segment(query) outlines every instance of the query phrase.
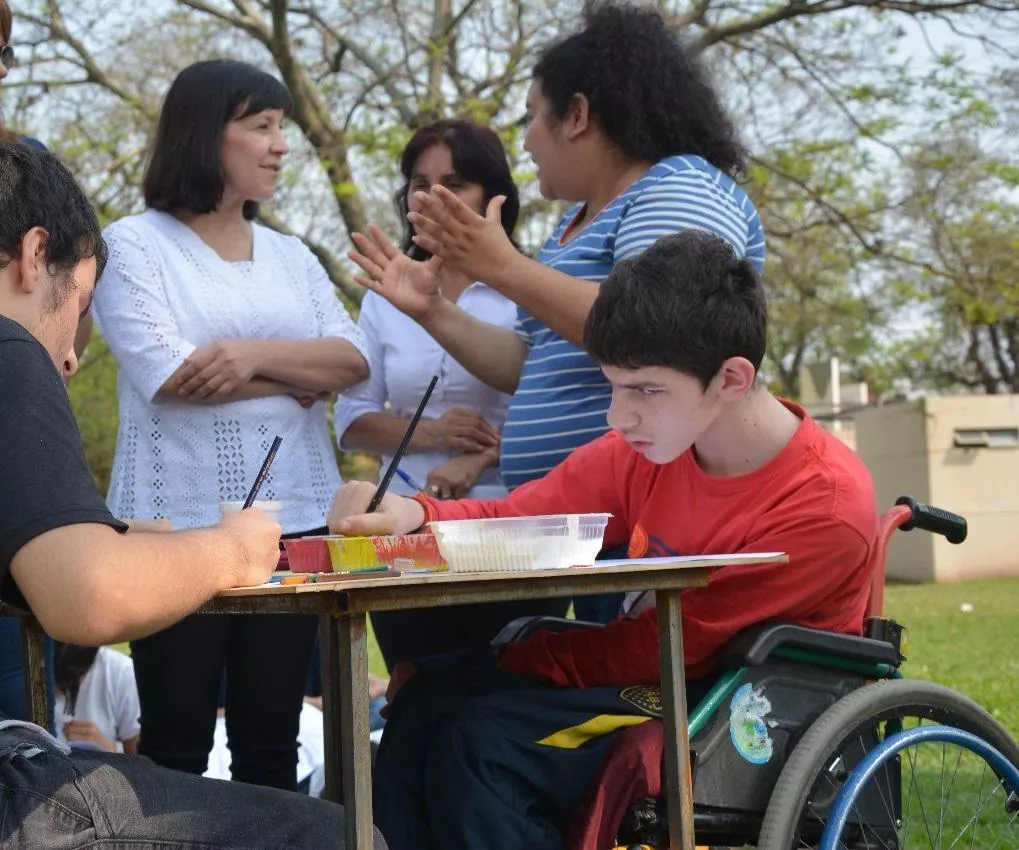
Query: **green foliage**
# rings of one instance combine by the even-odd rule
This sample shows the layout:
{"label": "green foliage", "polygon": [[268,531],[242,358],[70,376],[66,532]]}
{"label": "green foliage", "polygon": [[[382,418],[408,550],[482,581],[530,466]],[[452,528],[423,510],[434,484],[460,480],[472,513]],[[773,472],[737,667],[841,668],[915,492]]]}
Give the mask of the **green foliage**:
{"label": "green foliage", "polygon": [[68,391],[80,428],[87,458],[99,491],[105,495],[108,487],[113,462],[118,420],[116,385],[117,369],[115,360],[107,345],[98,332],[94,330],[92,338],[80,362],[79,370],[69,383]]}

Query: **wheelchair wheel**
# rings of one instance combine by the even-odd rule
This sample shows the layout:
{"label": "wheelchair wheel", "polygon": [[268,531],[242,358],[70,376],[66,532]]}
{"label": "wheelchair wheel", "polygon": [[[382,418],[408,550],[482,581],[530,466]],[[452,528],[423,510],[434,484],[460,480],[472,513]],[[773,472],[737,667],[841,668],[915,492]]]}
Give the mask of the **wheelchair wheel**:
{"label": "wheelchair wheel", "polygon": [[[937,724],[965,730],[984,740],[1014,764],[1019,764],[1019,746],[991,715],[973,701],[945,687],[924,681],[899,679],[867,685],[838,701],[810,726],[784,766],[767,807],[758,844],[764,850],[786,850],[817,847],[834,801],[855,766],[881,741],[903,730],[927,724]],[[898,843],[868,845],[863,838],[848,847],[899,847]],[[885,811],[881,799],[868,801],[869,811]]]}
{"label": "wheelchair wheel", "polygon": [[[821,841],[821,850],[845,850],[850,847],[972,847],[1019,848],[1019,767],[981,738],[958,728],[934,725],[916,727],[894,734],[870,751],[854,771],[837,798]],[[860,802],[873,795],[886,805],[874,824]]]}

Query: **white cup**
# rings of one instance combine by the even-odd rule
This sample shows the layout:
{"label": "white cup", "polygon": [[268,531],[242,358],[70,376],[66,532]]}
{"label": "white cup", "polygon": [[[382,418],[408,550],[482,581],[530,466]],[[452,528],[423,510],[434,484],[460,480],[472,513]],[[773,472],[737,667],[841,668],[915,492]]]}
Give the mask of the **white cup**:
{"label": "white cup", "polygon": [[[281,519],[284,503],[282,500],[255,500],[252,505],[262,511],[268,516],[279,524]],[[220,513],[221,517],[238,512],[243,509],[243,501],[220,502]]]}

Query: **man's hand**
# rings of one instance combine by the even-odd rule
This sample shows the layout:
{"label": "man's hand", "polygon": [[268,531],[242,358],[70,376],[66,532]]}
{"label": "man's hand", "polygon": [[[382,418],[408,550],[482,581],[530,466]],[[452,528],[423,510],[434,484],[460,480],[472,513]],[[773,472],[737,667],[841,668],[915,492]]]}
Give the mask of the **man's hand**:
{"label": "man's hand", "polygon": [[185,398],[192,396],[202,399],[225,398],[252,379],[258,370],[258,341],[243,339],[232,339],[219,341],[195,350],[185,360],[171,379],[178,395]]}
{"label": "man's hand", "polygon": [[91,742],[107,752],[117,752],[115,742],[104,736],[92,721],[74,720],[66,724],[63,729],[65,737],[68,742]]}
{"label": "man's hand", "polygon": [[351,481],[341,486],[335,495],[329,513],[327,523],[331,533],[354,536],[365,535],[405,534],[419,529],[426,519],[424,508],[417,501],[388,493],[383,498],[376,513],[367,514],[367,509],[377,489],[376,485],[367,482]]}
{"label": "man's hand", "polygon": [[262,584],[271,576],[279,562],[279,542],[282,528],[255,506],[226,516],[215,528],[227,533],[233,540],[237,554],[235,580],[231,586],[252,586]]}
{"label": "man's hand", "polygon": [[499,432],[485,420],[484,416],[478,411],[457,407],[449,410],[437,420],[428,420],[420,422],[418,428],[431,446],[429,450],[446,451],[456,453],[477,453],[499,445]]}
{"label": "man's hand", "polygon": [[486,469],[493,465],[492,459],[488,453],[461,454],[430,470],[426,480],[426,488],[429,493],[441,499],[457,499],[464,498]]}

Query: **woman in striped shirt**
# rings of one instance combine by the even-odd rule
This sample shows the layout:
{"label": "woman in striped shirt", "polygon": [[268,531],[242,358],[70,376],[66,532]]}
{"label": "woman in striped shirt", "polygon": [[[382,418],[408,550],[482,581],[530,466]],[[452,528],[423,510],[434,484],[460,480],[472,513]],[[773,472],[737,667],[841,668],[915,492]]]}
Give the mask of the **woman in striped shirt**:
{"label": "woman in striped shirt", "polygon": [[[511,489],[545,474],[574,450],[605,432],[611,389],[597,365],[581,347],[583,327],[599,286],[616,262],[639,253],[662,236],[693,228],[718,234],[760,271],[765,253],[763,230],[755,205],[733,179],[744,170],[744,153],[704,69],[656,11],[619,2],[588,3],[582,29],[545,49],[537,62],[527,97],[528,126],[524,146],[537,166],[540,191],[547,199],[573,202],[534,261],[515,250],[500,227],[500,198],[493,199],[483,217],[440,188],[421,198],[419,209],[408,216],[418,232],[414,242],[434,255],[428,262],[415,262],[403,255],[376,227],[354,239],[359,250],[350,255],[366,273],[359,281],[415,319],[470,371],[494,387],[513,393],[502,435],[500,463],[504,482]],[[446,263],[509,297],[520,309],[514,331],[480,323],[440,295],[436,272]]]}

